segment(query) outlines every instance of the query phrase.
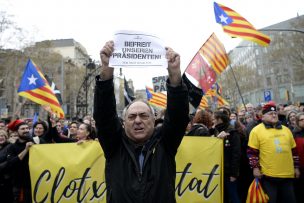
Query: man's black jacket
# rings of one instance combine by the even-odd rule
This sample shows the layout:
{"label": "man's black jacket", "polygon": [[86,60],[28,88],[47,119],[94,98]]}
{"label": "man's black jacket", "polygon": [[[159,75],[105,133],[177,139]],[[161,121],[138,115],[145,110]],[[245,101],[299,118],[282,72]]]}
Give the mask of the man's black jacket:
{"label": "man's black jacket", "polygon": [[[146,142],[144,146],[137,146],[128,139],[118,117],[116,110],[116,101],[115,101],[113,80],[99,81],[97,75],[94,100],[94,118],[96,122],[98,137],[106,158],[106,166],[105,173],[107,188],[107,202],[116,203],[167,203],[176,202],[175,197],[175,182],[176,172],[175,155],[184,135],[186,127],[189,121],[188,115],[189,111],[188,96],[187,87],[183,84],[177,87],[172,87],[167,83],[167,109],[163,125],[155,130],[151,138]],[[141,151],[145,154],[145,157],[142,172],[139,166],[138,155]]]}

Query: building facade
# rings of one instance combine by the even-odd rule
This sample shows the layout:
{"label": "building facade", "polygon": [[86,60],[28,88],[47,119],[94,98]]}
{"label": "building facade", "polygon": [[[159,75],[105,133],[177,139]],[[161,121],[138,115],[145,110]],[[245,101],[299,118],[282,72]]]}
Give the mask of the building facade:
{"label": "building facade", "polygon": [[260,29],[262,32],[270,36],[271,40],[270,46],[262,47],[250,41],[242,41],[239,45],[229,52],[229,57],[231,66],[222,75],[220,79],[223,84],[223,93],[234,107],[242,103],[240,95],[237,90],[234,79],[231,75],[235,73],[237,81],[240,87],[241,93],[244,99],[245,103],[249,102],[256,105],[272,100],[282,104],[299,103],[304,103],[304,43],[304,15]]}

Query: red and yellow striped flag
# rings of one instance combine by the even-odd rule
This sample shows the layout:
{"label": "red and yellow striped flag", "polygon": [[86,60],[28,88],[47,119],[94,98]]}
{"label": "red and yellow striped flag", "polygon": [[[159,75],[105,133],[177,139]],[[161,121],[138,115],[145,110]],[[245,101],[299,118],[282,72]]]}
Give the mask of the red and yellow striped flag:
{"label": "red and yellow striped flag", "polygon": [[224,99],[221,95],[217,93],[216,89],[212,88],[211,90],[210,88],[202,98],[199,107],[201,109],[209,107],[208,98],[209,98],[211,102],[216,102],[216,107],[225,106],[229,105],[228,101]]}
{"label": "red and yellow striped flag", "polygon": [[226,106],[229,105],[228,101],[223,98],[222,96],[218,95],[217,96],[218,107],[222,106]]}
{"label": "red and yellow striped flag", "polygon": [[208,104],[208,100],[206,96],[203,96],[199,105],[199,109],[204,109],[208,107],[209,105]]}
{"label": "red and yellow striped flag", "polygon": [[200,52],[208,61],[211,65],[211,66],[217,74],[219,74],[225,70],[229,63],[229,59],[225,49],[223,45],[219,40],[214,33],[213,33],[201,48],[200,51]]}

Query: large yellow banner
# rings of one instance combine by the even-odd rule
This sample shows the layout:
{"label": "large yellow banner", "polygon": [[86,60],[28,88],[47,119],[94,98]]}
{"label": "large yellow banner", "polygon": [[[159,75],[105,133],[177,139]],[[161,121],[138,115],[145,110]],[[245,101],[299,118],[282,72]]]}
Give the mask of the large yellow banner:
{"label": "large yellow banner", "polygon": [[[32,189],[32,196],[33,202],[46,203],[85,202],[106,203],[106,189],[104,173],[105,161],[100,145],[97,141],[91,141],[80,144],[73,143],[65,144],[51,144],[35,145],[31,147],[29,160]],[[179,148],[176,158],[177,165],[176,180],[176,199],[178,203],[222,202],[222,177],[223,147],[222,140],[216,138],[204,137],[184,137],[182,144]]]}

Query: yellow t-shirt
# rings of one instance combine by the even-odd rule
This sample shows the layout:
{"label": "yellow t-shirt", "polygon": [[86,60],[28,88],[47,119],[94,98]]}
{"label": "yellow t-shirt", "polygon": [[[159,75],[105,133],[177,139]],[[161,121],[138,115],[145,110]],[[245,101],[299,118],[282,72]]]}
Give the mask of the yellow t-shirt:
{"label": "yellow t-shirt", "polygon": [[293,137],[292,132],[288,128],[284,126],[280,129],[271,128],[267,129],[263,123],[259,124],[259,125],[252,129],[249,138],[248,146],[255,149],[259,149],[259,160],[261,168],[261,172],[266,176],[282,178],[294,178],[294,167],[292,153],[292,148],[297,147]]}

